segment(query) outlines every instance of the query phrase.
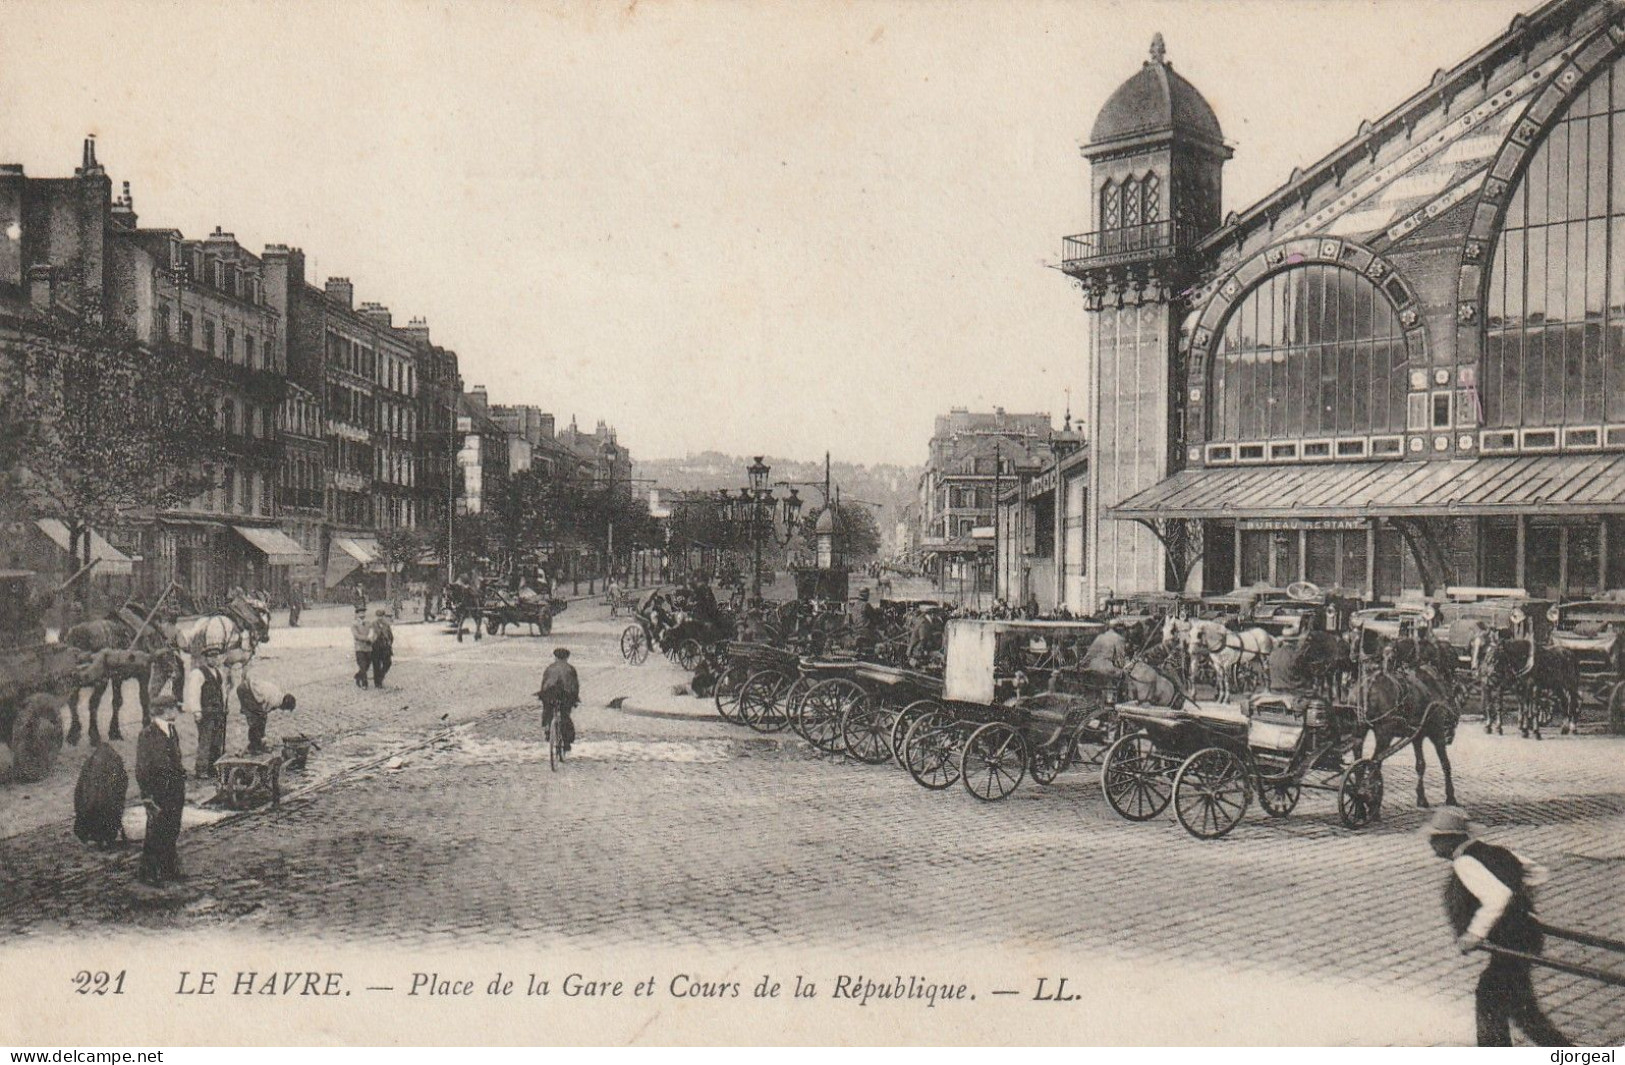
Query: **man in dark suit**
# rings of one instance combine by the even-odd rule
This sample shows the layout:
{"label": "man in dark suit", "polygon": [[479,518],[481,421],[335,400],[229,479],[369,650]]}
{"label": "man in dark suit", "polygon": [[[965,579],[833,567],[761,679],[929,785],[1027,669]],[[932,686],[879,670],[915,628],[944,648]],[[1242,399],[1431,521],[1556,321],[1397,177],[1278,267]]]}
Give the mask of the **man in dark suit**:
{"label": "man in dark suit", "polygon": [[555,660],[544,671],[541,687],[537,694],[544,706],[543,728],[559,727],[563,752],[568,753],[576,735],[571,712],[579,703],[580,691],[578,674],[569,661],[570,652],[563,647],[554,650]]}
{"label": "man in dark suit", "polygon": [[[1547,870],[1508,849],[1473,838],[1467,817],[1458,809],[1439,809],[1423,831],[1437,857],[1451,861],[1452,871],[1443,894],[1447,916],[1461,952],[1468,953],[1485,944],[1530,954],[1539,954],[1543,945],[1542,927],[1534,911],[1536,889],[1547,880]],[[1562,1047],[1573,1046],[1540,1009],[1531,980],[1531,963],[1523,959],[1495,953],[1478,980],[1475,998],[1479,1046],[1510,1046],[1510,1023],[1516,1023],[1535,1045]]]}
{"label": "man in dark suit", "polygon": [[147,823],[138,877],[141,883],[157,887],[168,881],[183,878],[179,863],[177,848],[186,794],[186,772],[181,756],[178,734],[175,724],[180,708],[173,695],[166,693],[153,699],[152,718],[139,734],[136,761],[136,779],[147,813]]}

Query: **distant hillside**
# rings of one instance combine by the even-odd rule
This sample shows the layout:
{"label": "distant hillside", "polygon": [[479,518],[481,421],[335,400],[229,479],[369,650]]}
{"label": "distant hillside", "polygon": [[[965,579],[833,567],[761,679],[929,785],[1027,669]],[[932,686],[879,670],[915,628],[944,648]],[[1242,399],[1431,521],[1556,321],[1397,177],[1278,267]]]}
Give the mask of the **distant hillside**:
{"label": "distant hillside", "polygon": [[[881,505],[876,514],[884,543],[890,548],[896,525],[906,505],[914,502],[922,467],[885,464],[857,465],[833,461],[831,468],[832,483],[839,487],[843,500],[861,500]],[[683,490],[739,489],[748,483],[746,468],[753,462],[753,456],[735,456],[709,451],[679,459],[637,459],[635,477],[653,479],[662,487]],[[770,481],[824,482],[823,462],[807,462],[765,456],[763,461],[771,467]],[[820,492],[802,487],[801,496],[811,506],[819,505]]]}

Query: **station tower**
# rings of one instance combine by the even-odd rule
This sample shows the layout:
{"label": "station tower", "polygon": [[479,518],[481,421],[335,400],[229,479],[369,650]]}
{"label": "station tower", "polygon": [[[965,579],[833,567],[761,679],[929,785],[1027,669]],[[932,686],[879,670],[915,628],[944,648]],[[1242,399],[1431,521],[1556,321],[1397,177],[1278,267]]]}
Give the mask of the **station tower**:
{"label": "station tower", "polygon": [[1148,61],[1113,93],[1098,115],[1081,155],[1089,162],[1094,232],[1064,238],[1063,269],[1083,292],[1090,319],[1091,358],[1088,373],[1089,495],[1087,507],[1086,607],[1094,608],[1103,595],[1163,590],[1167,586],[1166,553],[1159,538],[1140,524],[1107,518],[1105,510],[1170,475],[1181,461],[1183,369],[1176,365],[1180,324],[1190,307],[1184,293],[1196,275],[1198,245],[1220,228],[1222,164],[1231,156],[1215,114],[1200,92],[1172,68],[1160,33],[1153,38]]}

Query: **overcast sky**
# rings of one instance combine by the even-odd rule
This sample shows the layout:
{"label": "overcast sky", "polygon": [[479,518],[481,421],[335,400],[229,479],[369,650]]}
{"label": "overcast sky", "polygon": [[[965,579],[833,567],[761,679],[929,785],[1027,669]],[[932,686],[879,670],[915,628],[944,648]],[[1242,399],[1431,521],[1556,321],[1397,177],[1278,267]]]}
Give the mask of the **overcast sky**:
{"label": "overcast sky", "polygon": [[0,78],[0,161],[23,163],[32,177],[71,174],[84,133],[95,131],[112,179],[131,181],[141,222],[202,236],[220,224],[254,251],[274,241],[304,248],[312,278],[351,276],[357,297],[429,319],[436,340],[458,350],[467,384],[487,384],[494,399],[615,424],[636,457],[666,457],[703,449],[857,461],[923,462],[933,416],[954,406],[1062,412],[1067,387],[1080,407],[1086,323],[1078,295],[1054,268],[1062,235],[1092,228],[1079,145],[1111,90],[1141,67],[1153,31],[1164,32],[1170,62],[1208,96],[1236,153],[1225,172],[1225,210],[1244,208],[1484,43],[1535,0],[1042,2],[501,4],[495,3],[77,3],[12,0]]}

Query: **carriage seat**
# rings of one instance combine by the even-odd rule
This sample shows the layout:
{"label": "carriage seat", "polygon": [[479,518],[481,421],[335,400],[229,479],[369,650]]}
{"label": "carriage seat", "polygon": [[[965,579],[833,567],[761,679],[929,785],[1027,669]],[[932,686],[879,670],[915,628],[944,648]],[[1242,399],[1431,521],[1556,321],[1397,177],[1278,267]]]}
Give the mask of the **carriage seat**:
{"label": "carriage seat", "polygon": [[1193,716],[1220,723],[1245,725],[1248,719],[1241,705],[1233,702],[1192,700],[1186,703],[1186,709]]}
{"label": "carriage seat", "polygon": [[1251,696],[1247,702],[1248,717],[1278,724],[1319,727],[1325,724],[1329,716],[1329,706],[1323,698],[1291,692],[1264,691]]}

